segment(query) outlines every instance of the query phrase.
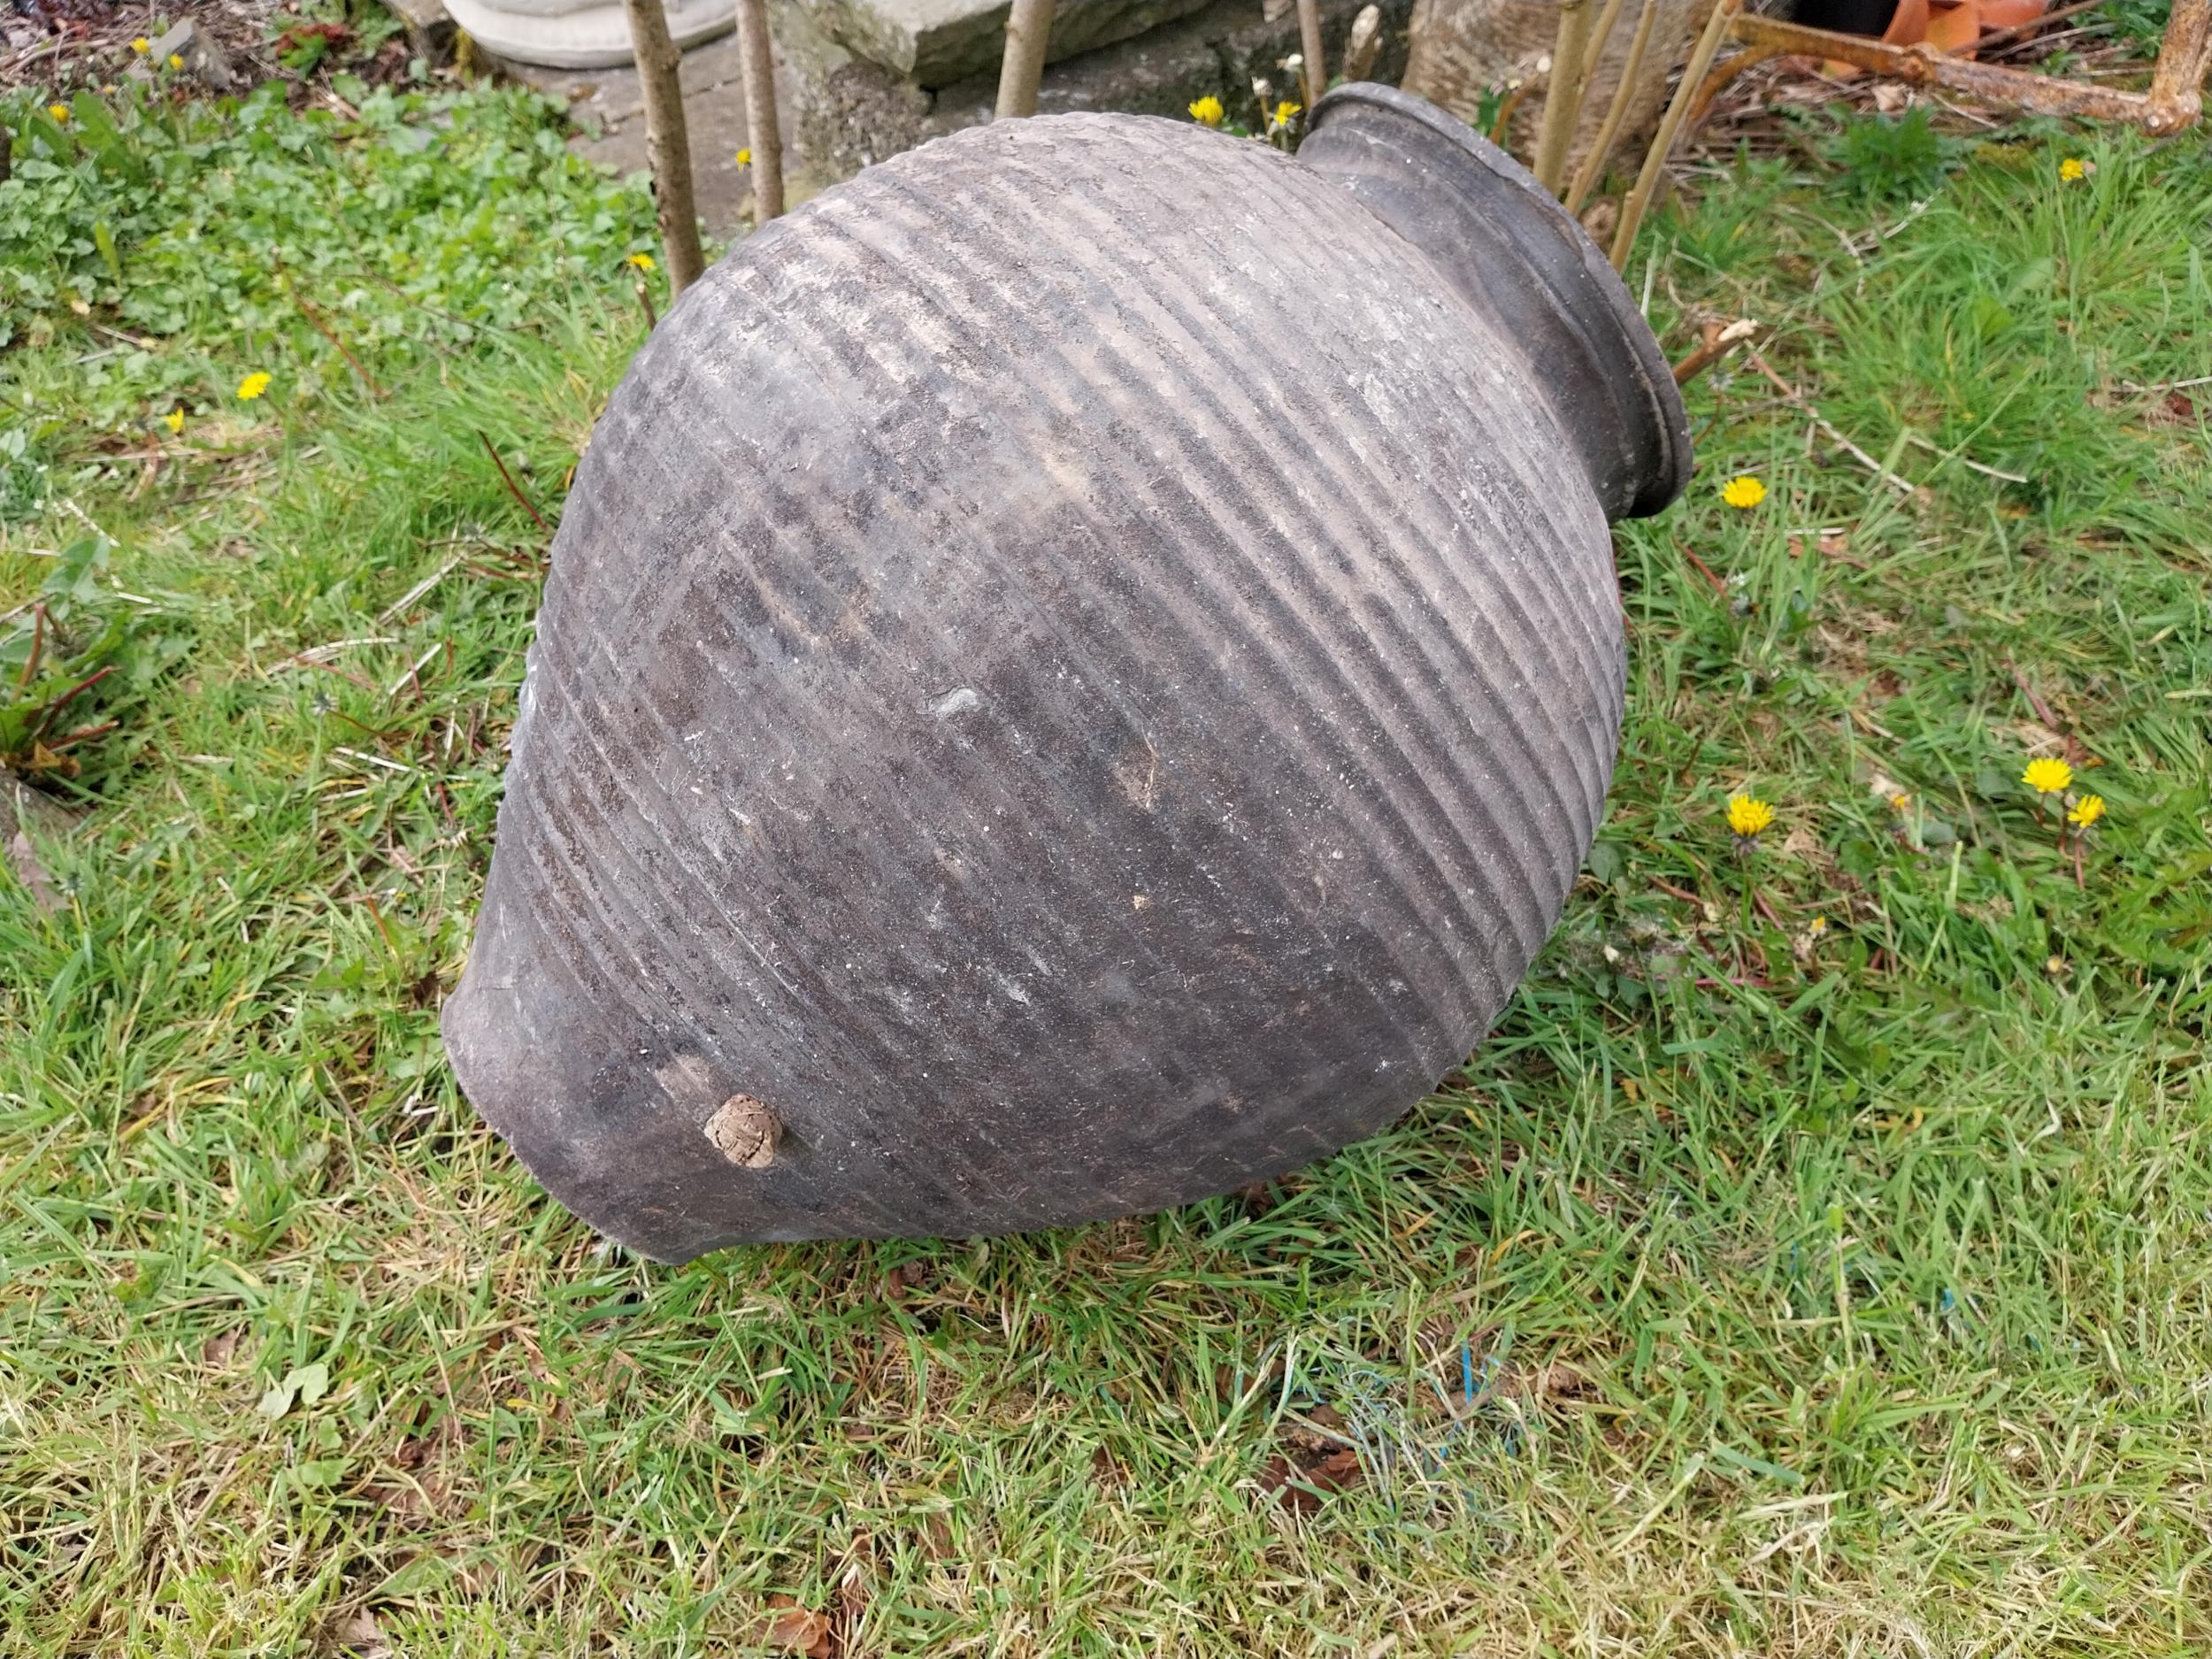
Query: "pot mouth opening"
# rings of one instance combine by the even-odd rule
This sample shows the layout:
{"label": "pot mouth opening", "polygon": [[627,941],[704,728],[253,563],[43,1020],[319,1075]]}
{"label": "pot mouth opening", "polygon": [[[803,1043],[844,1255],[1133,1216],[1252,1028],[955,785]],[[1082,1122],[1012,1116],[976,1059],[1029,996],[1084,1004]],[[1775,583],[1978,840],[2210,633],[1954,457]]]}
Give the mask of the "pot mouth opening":
{"label": "pot mouth opening", "polygon": [[1686,415],[1671,365],[1630,291],[1578,220],[1510,155],[1427,101],[1388,86],[1357,81],[1333,88],[1317,102],[1300,159],[1336,178],[1423,252],[1475,311],[1501,320],[1527,349],[1542,375],[1541,389],[1582,449],[1608,519],[1655,515],[1678,496],[1689,482],[1693,454]]}

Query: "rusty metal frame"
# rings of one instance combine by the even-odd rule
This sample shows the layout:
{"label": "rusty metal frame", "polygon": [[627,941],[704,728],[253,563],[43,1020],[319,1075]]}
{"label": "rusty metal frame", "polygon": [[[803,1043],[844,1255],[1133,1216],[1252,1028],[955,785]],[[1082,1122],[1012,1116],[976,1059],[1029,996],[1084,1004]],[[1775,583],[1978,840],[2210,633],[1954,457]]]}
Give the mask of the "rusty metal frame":
{"label": "rusty metal frame", "polygon": [[2035,112],[2129,123],[2154,136],[2167,136],[2195,124],[2202,111],[2202,87],[2212,59],[2212,0],[2175,0],[2147,93],[2125,91],[1946,55],[1924,43],[1908,47],[1810,27],[1740,11],[1728,25],[1728,34],[1745,49],[1712,67],[1701,83],[1688,113],[1690,126],[1701,119],[1720,91],[1743,71],[1776,57],[1802,55],[1847,63],[1884,78],[1956,92],[1981,101]]}

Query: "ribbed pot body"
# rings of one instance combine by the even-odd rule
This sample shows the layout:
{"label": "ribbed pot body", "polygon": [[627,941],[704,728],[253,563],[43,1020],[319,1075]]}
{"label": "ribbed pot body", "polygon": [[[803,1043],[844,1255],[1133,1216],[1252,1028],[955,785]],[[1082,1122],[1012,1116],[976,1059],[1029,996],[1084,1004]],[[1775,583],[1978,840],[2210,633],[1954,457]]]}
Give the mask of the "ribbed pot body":
{"label": "ribbed pot body", "polygon": [[1600,818],[1623,710],[1623,634],[1605,518],[1525,353],[1332,176],[1256,143],[1148,118],[1081,115],[998,123],[892,159],[750,236],[671,310],[613,396],[579,470],[555,546],[472,959],[444,1018],[449,1054],[469,1096],[560,1200],[630,1247],[667,1260],[743,1240],[995,1233],[1152,1210],[1282,1173],[1386,1125],[1470,1053],[1555,922]]}

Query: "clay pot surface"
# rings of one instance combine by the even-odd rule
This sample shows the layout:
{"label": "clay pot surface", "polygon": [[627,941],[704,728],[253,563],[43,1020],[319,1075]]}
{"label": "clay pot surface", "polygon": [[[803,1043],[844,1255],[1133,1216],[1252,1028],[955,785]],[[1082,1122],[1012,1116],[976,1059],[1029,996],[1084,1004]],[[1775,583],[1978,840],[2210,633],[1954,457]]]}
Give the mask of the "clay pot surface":
{"label": "clay pot surface", "polygon": [[1971,57],[1983,28],[1982,16],[1976,0],[1961,0],[1960,4],[1931,11],[1925,37],[1928,43],[1938,50],[1950,54]]}
{"label": "clay pot surface", "polygon": [[1688,440],[1671,376],[1632,302],[1578,227],[1509,161],[1416,99],[1357,86],[1325,99],[1302,156],[1148,117],[1079,115],[1000,122],[893,157],[752,234],[672,308],[614,395],[580,464],[555,544],[472,957],[443,1021],[466,1094],[558,1198],[628,1246],[668,1260],[744,1240],[1001,1233],[1152,1210],[1284,1172],[1388,1124],[1469,1055],[1555,923],[1600,818],[1623,709],[1624,638],[1606,520],[1663,506],[1687,476]]}

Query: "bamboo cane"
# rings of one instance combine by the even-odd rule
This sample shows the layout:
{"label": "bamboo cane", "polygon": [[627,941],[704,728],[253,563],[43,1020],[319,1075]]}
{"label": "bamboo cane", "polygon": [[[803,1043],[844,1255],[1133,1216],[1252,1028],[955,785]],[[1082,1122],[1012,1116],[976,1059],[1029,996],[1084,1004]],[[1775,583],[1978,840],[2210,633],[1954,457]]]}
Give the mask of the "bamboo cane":
{"label": "bamboo cane", "polygon": [[994,119],[1034,115],[1054,9],[1054,0],[1014,0],[1006,24],[1007,38]]}
{"label": "bamboo cane", "polygon": [[1616,272],[1623,270],[1661,173],[1687,111],[1742,0],[1717,0],[1645,157],[1637,179],[1624,204],[1609,257]]}
{"label": "bamboo cane", "polygon": [[1590,88],[1624,7],[1624,0],[1609,0],[1599,16],[1583,55],[1582,73],[1578,81],[1575,96],[1578,127],[1581,109],[1586,102]]}
{"label": "bamboo cane", "polygon": [[1381,19],[1379,6],[1371,4],[1364,6],[1356,17],[1348,35],[1342,71],[1347,81],[1364,81],[1369,77],[1378,56],[1381,41]]}
{"label": "bamboo cane", "polygon": [[737,0],[736,14],[738,42],[747,112],[757,226],[781,215],[785,210],[782,150],[774,80],[772,46],[764,0]]}
{"label": "bamboo cane", "polygon": [[662,0],[624,0],[634,57],[640,73],[647,127],[647,151],[672,297],[679,295],[703,272],[683,100],[679,74],[680,54],[672,42]]}
{"label": "bamboo cane", "polygon": [[1318,0],[1297,0],[1304,81],[1304,103],[1308,120],[1314,106],[1327,87]]}
{"label": "bamboo cane", "polygon": [[1659,0],[1644,0],[1635,33],[1632,38],[1621,74],[1601,128],[1578,170],[1564,203],[1570,213],[1577,212],[1601,175],[1621,128],[1636,87],[1659,11]]}
{"label": "bamboo cane", "polygon": [[1584,56],[1591,26],[1590,0],[1563,0],[1533,164],[1532,171],[1546,190],[1556,196],[1573,130]]}

